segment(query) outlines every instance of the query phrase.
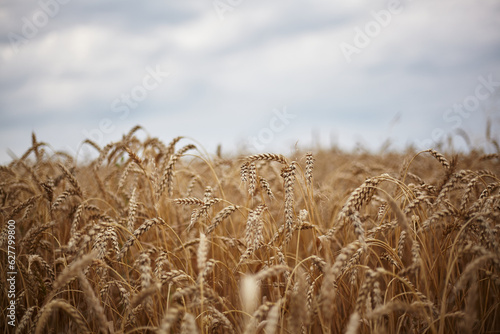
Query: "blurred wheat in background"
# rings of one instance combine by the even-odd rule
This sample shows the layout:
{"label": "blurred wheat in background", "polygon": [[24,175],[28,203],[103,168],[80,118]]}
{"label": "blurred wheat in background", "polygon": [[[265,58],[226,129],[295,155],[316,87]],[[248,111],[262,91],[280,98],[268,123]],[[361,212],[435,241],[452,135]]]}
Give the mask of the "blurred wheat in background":
{"label": "blurred wheat in background", "polygon": [[[102,147],[89,140],[84,141],[99,153],[97,159],[81,164],[63,152],[55,152],[33,135],[31,147],[22,157],[0,167],[0,272],[1,329],[6,334],[11,328],[17,333],[485,333],[500,333],[500,285],[499,224],[500,204],[499,155],[474,150],[456,155],[433,150],[378,154],[348,153],[335,149],[296,153],[292,156],[270,153],[242,156],[209,155],[186,138],[177,137],[167,145],[156,138],[138,139],[136,126],[120,140]],[[6,325],[7,221],[15,220],[17,241],[16,327]]]}

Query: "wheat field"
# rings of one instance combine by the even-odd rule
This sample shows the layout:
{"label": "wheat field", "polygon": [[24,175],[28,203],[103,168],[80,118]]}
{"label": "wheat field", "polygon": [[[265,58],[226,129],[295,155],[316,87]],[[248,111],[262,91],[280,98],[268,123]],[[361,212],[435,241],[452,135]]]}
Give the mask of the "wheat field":
{"label": "wheat field", "polygon": [[[176,137],[167,145],[156,138],[138,139],[138,125],[120,140],[102,147],[89,140],[84,141],[99,157],[81,164],[63,152],[55,152],[33,134],[31,147],[22,157],[0,167],[0,292],[2,333],[436,333],[500,333],[500,205],[499,154],[484,155],[479,149],[456,155],[433,150],[378,154],[346,152],[337,149],[297,152],[292,156],[270,153],[237,156],[209,155],[187,138]],[[15,299],[8,295],[8,247],[15,244]],[[8,324],[9,300],[15,301],[15,326]]]}

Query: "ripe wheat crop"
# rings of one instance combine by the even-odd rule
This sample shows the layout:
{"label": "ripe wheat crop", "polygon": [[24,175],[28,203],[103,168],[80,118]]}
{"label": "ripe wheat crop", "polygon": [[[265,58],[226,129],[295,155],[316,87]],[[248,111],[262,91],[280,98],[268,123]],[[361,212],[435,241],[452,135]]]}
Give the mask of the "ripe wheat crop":
{"label": "ripe wheat crop", "polygon": [[[33,135],[31,147],[23,156],[0,168],[0,333],[413,333],[500,333],[500,205],[499,154],[486,155],[477,150],[455,155],[433,150],[378,154],[344,152],[336,149],[294,153],[292,157],[273,153],[237,156],[210,155],[181,136],[166,145],[156,138],[138,139],[136,126],[120,140],[102,147],[87,139],[83,144],[96,151],[97,159],[77,164],[70,155],[52,150]],[[17,278],[15,328],[7,324],[7,246],[9,221],[15,221]]]}

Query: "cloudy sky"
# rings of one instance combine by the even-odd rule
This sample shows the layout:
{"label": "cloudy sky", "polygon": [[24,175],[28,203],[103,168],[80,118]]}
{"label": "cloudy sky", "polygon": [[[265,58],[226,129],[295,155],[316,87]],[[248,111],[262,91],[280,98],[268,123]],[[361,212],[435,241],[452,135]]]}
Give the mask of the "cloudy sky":
{"label": "cloudy sky", "polygon": [[137,123],[147,129],[140,136],[155,136],[167,142],[178,135],[189,136],[212,153],[219,142],[225,150],[244,148],[251,153],[287,149],[293,146],[334,145],[349,149],[358,145],[377,150],[389,139],[395,149],[413,144],[420,148],[431,147],[451,136],[457,148],[464,145],[463,129],[474,144],[493,150],[485,139],[486,123],[490,120],[492,134],[500,133],[500,4],[497,0],[343,1],[310,1],[306,2],[225,0],[155,1],[40,0],[36,1],[3,0],[0,5],[0,164],[10,161],[8,150],[20,156],[30,145],[32,131],[56,150],[63,149],[75,155],[84,139],[89,138],[102,145],[119,138]]}

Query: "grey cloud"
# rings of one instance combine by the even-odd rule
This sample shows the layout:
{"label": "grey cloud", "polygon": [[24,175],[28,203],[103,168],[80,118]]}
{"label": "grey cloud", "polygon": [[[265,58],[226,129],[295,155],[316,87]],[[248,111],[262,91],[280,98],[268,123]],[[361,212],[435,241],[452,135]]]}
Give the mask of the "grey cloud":
{"label": "grey cloud", "polygon": [[[1,10],[8,12],[8,19],[0,23],[0,91],[0,162],[5,160],[4,148],[29,136],[32,129],[46,136],[58,121],[67,128],[68,141],[74,148],[83,137],[82,131],[96,128],[102,118],[110,118],[117,129],[106,138],[116,138],[139,120],[150,133],[168,141],[173,136],[187,134],[207,143],[226,142],[257,133],[264,126],[272,109],[286,105],[302,119],[288,128],[269,145],[278,147],[296,137],[305,143],[312,127],[321,127],[324,137],[337,130],[342,144],[356,141],[360,132],[367,142],[376,145],[385,136],[393,115],[401,111],[401,122],[395,125],[389,136],[402,143],[430,136],[433,127],[451,131],[442,120],[444,110],[473,92],[478,76],[492,74],[500,82],[500,23],[497,19],[500,6],[493,1],[471,6],[467,1],[413,2],[372,40],[371,44],[353,57],[353,62],[348,65],[337,46],[343,41],[352,43],[355,28],[372,19],[370,11],[386,9],[386,1],[376,1],[367,6],[313,1],[307,4],[282,1],[267,3],[245,1],[227,14],[224,21],[219,20],[211,2],[119,1],[70,1],[52,21],[15,57],[8,59],[7,31],[20,31],[21,17],[32,15],[38,4],[7,0],[0,5]],[[122,120],[109,108],[112,101],[142,82],[145,67],[158,64],[173,74]],[[222,134],[221,128],[232,129]]]}

